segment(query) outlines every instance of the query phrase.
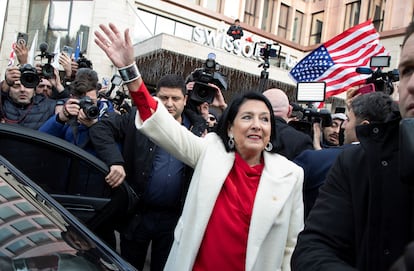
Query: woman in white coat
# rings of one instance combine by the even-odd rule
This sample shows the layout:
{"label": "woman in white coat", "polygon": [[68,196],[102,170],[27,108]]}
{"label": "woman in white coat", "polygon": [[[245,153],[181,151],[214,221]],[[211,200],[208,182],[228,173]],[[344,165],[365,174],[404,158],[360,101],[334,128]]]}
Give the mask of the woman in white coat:
{"label": "woman in white coat", "polygon": [[209,133],[203,138],[195,136],[173,119],[164,106],[158,106],[159,102],[150,95],[141,78],[133,56],[133,49],[128,30],[122,35],[112,23],[108,26],[99,26],[105,35],[95,31],[95,42],[107,55],[120,72],[138,109],[135,122],[138,129],[167,151],[195,169],[182,213],[175,230],[174,243],[164,270],[255,270],[259,271],[290,270],[290,258],[296,243],[297,236],[303,225],[303,213],[302,192],[303,170],[282,156],[275,153],[272,142],[275,142],[275,127],[271,103],[259,92],[250,92],[233,100],[220,119],[217,132]]}

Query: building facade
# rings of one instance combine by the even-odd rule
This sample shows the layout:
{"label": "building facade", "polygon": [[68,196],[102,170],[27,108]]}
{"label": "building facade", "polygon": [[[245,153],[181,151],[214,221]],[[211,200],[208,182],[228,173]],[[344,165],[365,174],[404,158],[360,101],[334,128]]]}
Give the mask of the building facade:
{"label": "building facade", "polygon": [[[53,52],[57,41],[60,36],[60,49],[65,45],[75,48],[78,40],[82,53],[93,62],[94,68],[102,78],[110,78],[116,71],[102,51],[94,43],[94,31],[99,30],[99,25],[113,22],[122,29],[130,28],[135,46],[135,52],[144,80],[153,86],[159,77],[167,73],[177,73],[187,77],[195,68],[201,68],[209,53],[214,53],[221,67],[220,71],[227,76],[230,91],[224,95],[229,98],[235,93],[257,88],[262,82],[267,87],[278,87],[286,90],[293,101],[295,93],[295,82],[288,77],[289,70],[300,60],[319,45],[350,27],[371,19],[380,34],[380,42],[384,45],[391,55],[390,69],[397,68],[400,48],[405,28],[413,19],[414,0],[248,0],[117,0],[111,1],[97,0],[0,0],[1,26],[0,67],[2,72],[8,66],[12,43],[16,40],[17,32],[25,32],[29,34],[29,45],[33,44],[33,37],[38,33],[38,44],[45,42],[49,45],[47,51]],[[245,35],[239,40],[233,42],[225,32],[236,18],[240,19]],[[265,45],[270,46],[277,57],[269,57],[269,68],[264,70],[265,62],[261,54]]]}

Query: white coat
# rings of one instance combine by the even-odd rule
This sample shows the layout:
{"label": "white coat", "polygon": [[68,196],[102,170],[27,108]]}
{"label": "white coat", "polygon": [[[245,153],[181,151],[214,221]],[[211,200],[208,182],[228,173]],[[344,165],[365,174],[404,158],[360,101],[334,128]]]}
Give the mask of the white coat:
{"label": "white coat", "polygon": [[[183,211],[175,229],[173,246],[171,250],[164,270],[173,271],[188,271],[192,270],[203,236],[216,200],[227,177],[234,163],[235,153],[226,151],[221,139],[214,133],[210,133],[204,138],[197,137],[173,119],[166,109],[159,102],[156,112],[142,124],[138,111],[136,117],[136,127],[160,146],[177,158],[195,169],[186,199]],[[245,266],[245,271],[265,271],[290,270],[290,259],[297,240],[297,236],[303,227],[303,209],[302,194],[303,170],[298,166],[281,155],[264,152],[264,162],[265,166],[260,180],[254,203],[248,236],[247,251]]]}

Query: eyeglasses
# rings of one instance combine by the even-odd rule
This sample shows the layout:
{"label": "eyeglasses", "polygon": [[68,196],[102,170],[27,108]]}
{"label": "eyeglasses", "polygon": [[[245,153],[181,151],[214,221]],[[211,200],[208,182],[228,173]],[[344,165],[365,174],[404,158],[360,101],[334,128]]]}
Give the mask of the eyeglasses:
{"label": "eyeglasses", "polygon": [[210,121],[215,121],[217,119],[215,117],[211,116],[209,118]]}
{"label": "eyeglasses", "polygon": [[52,86],[50,85],[40,84],[36,87],[41,88],[45,88],[45,87],[49,89],[52,89]]}

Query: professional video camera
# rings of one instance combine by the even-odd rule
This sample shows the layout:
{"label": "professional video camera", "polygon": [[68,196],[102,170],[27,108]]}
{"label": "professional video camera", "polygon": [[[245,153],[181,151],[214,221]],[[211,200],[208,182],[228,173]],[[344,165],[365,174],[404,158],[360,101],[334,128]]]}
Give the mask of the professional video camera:
{"label": "professional video camera", "polygon": [[46,78],[53,78],[54,76],[54,68],[51,64],[55,54],[47,52],[48,48],[48,44],[45,42],[44,42],[39,45],[39,48],[41,52],[40,56],[42,61],[45,57],[47,59],[47,63],[42,64],[41,69],[42,67],[42,76]]}
{"label": "professional video camera", "polygon": [[81,52],[79,55],[79,57],[77,61],[76,61],[78,64],[78,68],[88,68],[93,69],[93,65],[91,61],[85,57]]}
{"label": "professional video camera", "polygon": [[96,119],[99,115],[100,111],[98,107],[97,107],[89,96],[85,96],[79,99],[79,105],[81,109],[85,112],[86,116],[90,119]]}
{"label": "professional video camera", "polygon": [[296,129],[306,133],[312,136],[312,124],[317,122],[321,124],[322,127],[327,127],[332,125],[332,120],[330,111],[326,109],[319,109],[313,108],[312,103],[317,102],[323,102],[325,98],[326,86],[326,82],[298,82],[297,87],[296,98],[297,102],[306,103],[308,107],[304,108],[299,105],[295,105],[294,109],[301,112],[303,116],[299,121],[290,121],[289,124]]}
{"label": "professional video camera", "polygon": [[[367,84],[373,83],[375,86],[375,91],[381,91],[389,95],[393,94],[394,88],[393,82],[399,81],[399,73],[398,69],[394,69],[391,71],[386,72],[382,72],[382,67],[390,67],[390,62],[391,56],[372,56],[370,60],[370,68],[366,67],[360,67],[356,68],[356,72],[363,74],[373,74],[369,78],[365,79]],[[377,68],[374,72],[372,68]]]}
{"label": "professional video camera", "polygon": [[[102,95],[102,97],[111,101],[116,109],[122,113],[125,113],[130,111],[130,107],[126,102],[125,104],[125,99],[129,98],[128,93],[127,95],[123,89],[122,80],[121,76],[120,76],[116,74],[111,78],[111,87],[106,93]],[[112,99],[112,93],[116,86],[118,89],[116,92],[114,97]]]}
{"label": "professional video camera", "polygon": [[[269,72],[267,70],[270,66],[269,58],[273,58],[280,57],[281,47],[282,46],[277,43],[275,43],[262,41],[260,42],[256,42],[254,50],[256,56],[257,54],[263,59],[262,63],[258,65],[259,69],[261,67],[263,68],[261,72],[259,86],[259,92],[264,92],[266,84],[267,81],[269,76]],[[272,48],[273,44],[277,48]]]}
{"label": "professional video camera", "polygon": [[187,82],[195,81],[193,89],[190,95],[190,99],[200,104],[204,102],[211,104],[213,101],[216,93],[216,89],[208,85],[210,82],[220,88],[221,92],[227,90],[227,81],[224,75],[219,72],[220,65],[215,61],[216,55],[213,53],[209,53],[207,59],[204,64],[204,67],[202,68],[195,69],[188,78]]}
{"label": "professional video camera", "polygon": [[21,66],[19,70],[20,70],[21,74],[20,80],[23,85],[28,88],[34,88],[39,84],[40,80],[39,76],[38,76],[36,68],[29,64],[23,64],[25,65]]}

